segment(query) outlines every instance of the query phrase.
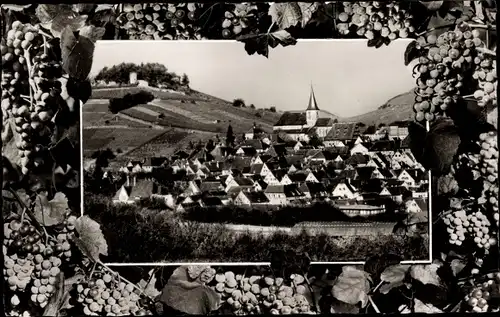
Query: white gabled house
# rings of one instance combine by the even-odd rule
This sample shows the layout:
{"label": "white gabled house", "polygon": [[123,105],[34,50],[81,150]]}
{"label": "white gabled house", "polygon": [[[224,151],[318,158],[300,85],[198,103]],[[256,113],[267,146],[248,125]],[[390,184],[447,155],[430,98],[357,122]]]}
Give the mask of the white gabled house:
{"label": "white gabled house", "polygon": [[414,199],[409,199],[405,201],[405,209],[407,213],[412,213],[427,212],[428,208],[426,200],[419,198],[412,198]]}
{"label": "white gabled house", "polygon": [[265,174],[264,181],[269,185],[279,185],[280,183],[280,181],[276,178],[272,172],[269,172],[266,176]]}
{"label": "white gabled house", "polygon": [[351,148],[350,153],[351,155],[358,154],[368,154],[369,152],[369,150],[362,144],[356,144]]}
{"label": "white gabled house", "polygon": [[332,191],[332,196],[337,198],[341,198],[354,199],[358,196],[357,194],[357,190],[347,182],[346,181],[342,181],[337,184]]}
{"label": "white gabled house", "polygon": [[181,195],[181,196],[188,197],[194,195],[200,194],[201,192],[201,191],[197,184],[193,181],[189,181],[187,188],[185,189]]}
{"label": "white gabled house", "polygon": [[398,176],[397,180],[403,181],[403,185],[407,188],[412,188],[417,186],[417,182],[416,181],[406,170],[402,170]]}
{"label": "white gabled house", "polygon": [[381,196],[392,196],[391,192],[385,187],[384,187],[379,194]]}
{"label": "white gabled house", "polygon": [[262,177],[266,177],[268,174],[272,173],[271,170],[266,163],[261,163],[263,164],[262,168],[260,172],[260,174]]}
{"label": "white gabled house", "polygon": [[358,136],[354,143],[355,144],[362,144],[363,142],[363,141],[360,136]]}
{"label": "white gabled house", "polygon": [[316,177],[312,172],[309,172],[307,176],[305,181],[308,182],[320,183],[319,182],[319,181]]}

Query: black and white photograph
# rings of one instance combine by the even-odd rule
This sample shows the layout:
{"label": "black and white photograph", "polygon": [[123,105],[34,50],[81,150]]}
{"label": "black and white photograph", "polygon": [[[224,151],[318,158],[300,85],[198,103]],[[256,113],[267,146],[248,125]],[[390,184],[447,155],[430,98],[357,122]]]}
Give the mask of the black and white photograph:
{"label": "black and white photograph", "polygon": [[91,73],[92,95],[82,109],[84,184],[84,213],[99,223],[110,247],[109,262],[152,263],[185,263],[267,262],[274,249],[291,249],[306,252],[313,262],[358,262],[373,254],[388,252],[401,255],[406,261],[429,261],[429,173],[415,158],[409,148],[408,124],[412,120],[415,82],[411,72],[400,60],[408,42],[403,40],[378,50],[370,49],[363,40],[341,41],[303,40],[293,47],[277,48],[269,58],[247,55],[238,42],[207,41],[189,42],[176,41],[166,42],[103,41],[97,43]]}

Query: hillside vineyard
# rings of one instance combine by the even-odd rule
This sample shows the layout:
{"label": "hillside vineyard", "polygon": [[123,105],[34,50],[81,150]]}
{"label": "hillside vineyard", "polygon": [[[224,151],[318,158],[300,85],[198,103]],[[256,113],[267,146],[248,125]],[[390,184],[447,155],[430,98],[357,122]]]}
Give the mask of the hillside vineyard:
{"label": "hillside vineyard", "polygon": [[[117,204],[144,205],[144,201],[161,201],[165,208],[172,211],[185,220],[207,223],[225,222],[227,229],[236,232],[248,231],[264,234],[280,231],[295,235],[305,231],[311,234],[326,233],[330,235],[345,236],[393,234],[398,221],[410,215],[416,226],[427,228],[428,211],[429,175],[417,161],[409,149],[408,129],[405,122],[388,126],[381,125],[371,131],[361,124],[346,122],[338,123],[335,117],[319,109],[312,85],[306,111],[300,112],[284,112],[270,131],[256,124],[242,135],[234,135],[230,125],[225,139],[216,137],[194,146],[178,148],[171,157],[158,157],[150,156],[129,160],[117,167],[106,167],[102,175],[103,184],[113,184],[112,203]],[[322,209],[313,216],[311,212],[294,222],[277,221],[259,224],[259,220],[219,219],[218,211],[230,209],[263,210],[273,213],[286,208]]]}

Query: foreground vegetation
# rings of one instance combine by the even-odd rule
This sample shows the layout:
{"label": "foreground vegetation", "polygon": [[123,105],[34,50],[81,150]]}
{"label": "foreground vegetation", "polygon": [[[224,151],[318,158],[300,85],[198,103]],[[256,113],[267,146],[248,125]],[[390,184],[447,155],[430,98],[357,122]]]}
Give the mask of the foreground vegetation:
{"label": "foreground vegetation", "polygon": [[388,236],[372,237],[330,237],[326,235],[310,236],[304,233],[295,236],[279,233],[273,234],[266,238],[248,233],[239,234],[226,230],[222,224],[204,225],[195,222],[184,225],[169,212],[144,209],[136,206],[115,206],[106,197],[85,193],[84,213],[99,223],[109,246],[109,253],[105,261],[114,262],[177,262],[181,261],[194,262],[202,261],[221,262],[258,262],[267,261],[276,250],[296,250],[308,253],[313,261],[342,261],[363,260],[371,254],[390,253],[400,254],[406,259],[426,259],[428,255],[427,237]]}

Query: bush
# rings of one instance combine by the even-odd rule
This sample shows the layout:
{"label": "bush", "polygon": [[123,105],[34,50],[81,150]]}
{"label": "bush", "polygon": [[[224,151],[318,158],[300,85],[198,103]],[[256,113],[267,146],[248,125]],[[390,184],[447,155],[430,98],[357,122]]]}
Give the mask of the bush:
{"label": "bush", "polygon": [[238,99],[234,99],[232,105],[234,107],[244,107],[246,106],[244,100],[240,98],[236,98]]}
{"label": "bush", "polygon": [[259,112],[256,112],[255,115],[256,117],[261,118],[262,116],[263,115]]}
{"label": "bush", "polygon": [[272,106],[274,107],[270,107],[269,110],[269,111],[274,112],[276,112],[276,107]]}

